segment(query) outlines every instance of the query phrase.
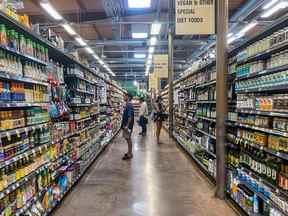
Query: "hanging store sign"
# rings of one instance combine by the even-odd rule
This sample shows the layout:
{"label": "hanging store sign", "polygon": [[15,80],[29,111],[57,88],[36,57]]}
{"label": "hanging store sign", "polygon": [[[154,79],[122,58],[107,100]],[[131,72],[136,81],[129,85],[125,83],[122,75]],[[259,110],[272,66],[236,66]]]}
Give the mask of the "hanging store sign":
{"label": "hanging store sign", "polygon": [[159,78],[168,78],[168,55],[166,54],[163,54],[159,55],[154,55],[153,59],[154,71],[155,76],[157,76]]}
{"label": "hanging store sign", "polygon": [[175,4],[176,14],[176,35],[200,35],[215,34],[215,0],[176,0],[176,6]]}
{"label": "hanging store sign", "polygon": [[158,88],[159,85],[158,84],[158,77],[154,75],[156,74],[154,73],[150,73],[149,76],[149,90],[158,90],[159,86]]}

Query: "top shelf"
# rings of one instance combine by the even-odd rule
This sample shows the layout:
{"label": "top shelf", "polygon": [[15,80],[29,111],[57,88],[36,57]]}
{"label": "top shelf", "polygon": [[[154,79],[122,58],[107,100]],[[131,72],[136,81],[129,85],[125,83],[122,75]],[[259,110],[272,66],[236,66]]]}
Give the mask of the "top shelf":
{"label": "top shelf", "polygon": [[[119,89],[120,91],[125,92],[124,90],[123,90],[117,85],[113,83],[109,80],[103,77],[94,70],[74,59],[65,53],[61,50],[57,48],[49,41],[45,39],[33,32],[25,26],[21,24],[16,20],[8,16],[2,11],[0,11],[0,16],[1,22],[13,27],[14,28],[18,31],[27,36],[35,40],[44,45],[48,48],[49,57],[59,60],[60,60],[64,63],[69,64],[75,64],[79,66],[83,69],[91,73],[97,77],[98,78],[105,81],[105,82],[110,84]],[[16,52],[14,53],[24,57],[37,62],[41,64],[47,64],[47,63],[29,56],[27,56]],[[5,47],[1,47],[2,49]],[[11,53],[11,50],[7,50],[10,51]]]}

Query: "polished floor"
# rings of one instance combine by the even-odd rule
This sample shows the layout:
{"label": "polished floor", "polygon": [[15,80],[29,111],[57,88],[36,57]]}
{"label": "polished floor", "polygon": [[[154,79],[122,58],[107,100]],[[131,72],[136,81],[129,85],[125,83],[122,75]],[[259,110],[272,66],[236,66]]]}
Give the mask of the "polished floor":
{"label": "polished floor", "polygon": [[214,198],[214,187],[207,180],[197,167],[177,145],[168,136],[163,130],[161,140],[162,144],[156,145],[153,126],[150,126],[146,138],[138,137],[137,129],[133,134],[134,152],[134,157],[132,161],[122,161],[121,158],[126,150],[126,144],[120,135],[114,139],[113,143],[100,158],[90,169],[84,177],[75,188],[65,199],[62,204],[53,214],[57,216],[149,216],[233,216],[237,214],[228,206],[226,202]]}

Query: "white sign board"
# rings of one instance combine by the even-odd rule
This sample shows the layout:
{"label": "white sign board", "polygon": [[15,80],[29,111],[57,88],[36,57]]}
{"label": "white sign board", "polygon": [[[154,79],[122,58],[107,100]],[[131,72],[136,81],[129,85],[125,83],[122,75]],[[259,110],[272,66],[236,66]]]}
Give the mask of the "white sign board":
{"label": "white sign board", "polygon": [[176,35],[202,35],[215,34],[215,0],[176,0],[175,8],[176,12],[175,20],[176,24]]}

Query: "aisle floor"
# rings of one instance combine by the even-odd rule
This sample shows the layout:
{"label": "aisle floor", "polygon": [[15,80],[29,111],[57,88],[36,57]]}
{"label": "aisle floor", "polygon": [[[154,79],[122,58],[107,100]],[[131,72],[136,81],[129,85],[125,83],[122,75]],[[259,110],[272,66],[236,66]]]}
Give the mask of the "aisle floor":
{"label": "aisle floor", "polygon": [[82,215],[89,216],[195,216],[218,216],[222,215],[233,216],[237,214],[225,202],[214,198],[214,187],[207,181],[206,177],[183,151],[177,146],[173,140],[168,137],[167,133],[163,131],[161,139],[162,144],[158,145],[156,143],[153,126],[150,126],[146,138],[139,137],[137,128],[133,135],[134,151],[134,157],[132,161],[122,161],[121,157],[126,152],[127,146],[120,133],[113,142],[95,164],[93,164],[87,173],[78,184],[65,199],[60,207],[55,211],[54,215],[59,216],[78,216]]}

